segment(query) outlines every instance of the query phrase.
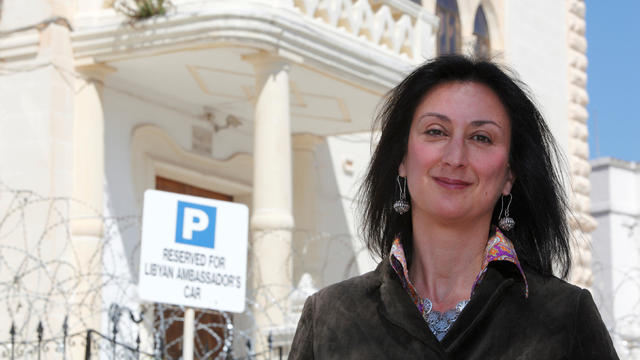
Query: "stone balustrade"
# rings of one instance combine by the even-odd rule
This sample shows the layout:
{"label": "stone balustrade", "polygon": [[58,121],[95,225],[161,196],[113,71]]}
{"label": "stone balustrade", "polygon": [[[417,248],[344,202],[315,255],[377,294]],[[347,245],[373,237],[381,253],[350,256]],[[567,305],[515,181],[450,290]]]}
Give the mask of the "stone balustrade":
{"label": "stone balustrade", "polygon": [[406,0],[294,0],[294,6],[306,15],[341,30],[385,48],[398,55],[405,56],[410,60],[419,61],[430,56],[434,48],[434,31],[438,21],[436,16],[428,13],[419,5]]}

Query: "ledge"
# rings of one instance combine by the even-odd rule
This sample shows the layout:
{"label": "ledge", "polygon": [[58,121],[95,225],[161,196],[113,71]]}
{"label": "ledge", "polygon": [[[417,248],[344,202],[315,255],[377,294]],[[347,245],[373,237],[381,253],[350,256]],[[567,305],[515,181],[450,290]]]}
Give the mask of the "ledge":
{"label": "ledge", "polygon": [[628,161],[610,157],[605,157],[589,160],[592,167],[592,172],[600,169],[610,167],[614,167],[632,171],[639,172],[640,174],[640,163],[636,162]]}
{"label": "ledge", "polygon": [[237,46],[274,51],[286,51],[301,57],[304,63],[327,69],[336,75],[367,83],[379,91],[385,91],[396,84],[420,62],[403,55],[394,54],[391,50],[371,42],[363,37],[357,37],[340,28],[334,27],[305,15],[295,8],[270,6],[259,2],[243,1],[199,3],[196,10],[194,3],[177,6],[175,13],[169,16],[155,18],[132,25],[126,24],[123,17],[110,10],[78,16],[74,22],[76,30],[71,34],[73,50],[77,60],[92,58],[97,62],[107,62],[126,58],[151,55],[159,52],[210,46]]}

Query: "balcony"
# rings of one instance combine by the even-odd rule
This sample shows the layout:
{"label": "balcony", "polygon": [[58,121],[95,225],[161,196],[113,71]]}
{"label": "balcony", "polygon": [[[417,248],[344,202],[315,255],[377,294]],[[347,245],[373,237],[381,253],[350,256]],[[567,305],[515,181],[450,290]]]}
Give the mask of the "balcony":
{"label": "balcony", "polygon": [[293,6],[306,16],[337,30],[379,46],[392,53],[418,62],[433,55],[434,43],[434,36],[437,25],[437,17],[428,13],[419,5],[407,0],[294,0]]}

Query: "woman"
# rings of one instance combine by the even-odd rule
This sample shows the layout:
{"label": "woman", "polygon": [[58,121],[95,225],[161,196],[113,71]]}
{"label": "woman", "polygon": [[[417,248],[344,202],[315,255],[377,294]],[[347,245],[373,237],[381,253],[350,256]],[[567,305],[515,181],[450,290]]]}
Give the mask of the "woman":
{"label": "woman", "polygon": [[566,199],[554,159],[558,156],[554,140],[541,115],[520,84],[491,62],[473,60],[460,56],[445,56],[426,63],[411,74],[391,92],[379,117],[382,133],[361,191],[364,207],[364,229],[369,249],[383,259],[375,271],[328,287],[311,296],[306,302],[292,346],[290,359],[616,359],[617,355],[589,292],[569,284],[552,275],[555,268],[564,279],[570,268],[569,230],[566,219]]}

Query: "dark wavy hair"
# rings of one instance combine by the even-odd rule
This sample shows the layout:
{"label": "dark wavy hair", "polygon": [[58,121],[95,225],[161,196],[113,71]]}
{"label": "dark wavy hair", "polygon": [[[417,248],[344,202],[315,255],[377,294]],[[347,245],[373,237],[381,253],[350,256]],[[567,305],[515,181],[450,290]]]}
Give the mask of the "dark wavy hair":
{"label": "dark wavy hair", "polygon": [[[393,209],[393,204],[398,198],[397,182],[398,168],[407,151],[408,136],[415,110],[425,95],[437,85],[449,82],[475,82],[489,87],[498,96],[506,110],[511,123],[511,142],[509,158],[510,167],[515,176],[515,182],[511,190],[513,198],[509,214],[516,220],[516,227],[505,233],[513,243],[521,263],[544,275],[552,275],[555,267],[564,279],[571,267],[570,248],[570,233],[567,220],[569,214],[564,186],[560,173],[562,156],[554,139],[541,114],[528,94],[527,87],[509,71],[488,60],[474,59],[459,55],[445,55],[424,63],[409,75],[389,93],[377,116],[375,124],[380,124],[381,135],[359,193],[363,234],[369,250],[382,258],[388,255],[394,238],[399,235],[409,261],[413,248],[411,211],[399,216]],[[496,225],[500,209],[499,200],[494,207],[491,223]]]}

